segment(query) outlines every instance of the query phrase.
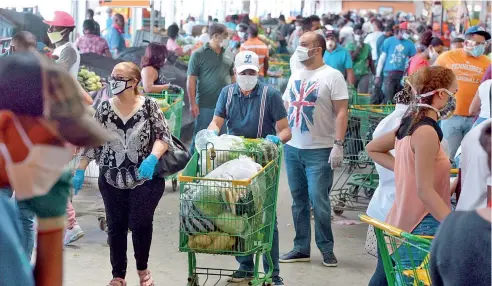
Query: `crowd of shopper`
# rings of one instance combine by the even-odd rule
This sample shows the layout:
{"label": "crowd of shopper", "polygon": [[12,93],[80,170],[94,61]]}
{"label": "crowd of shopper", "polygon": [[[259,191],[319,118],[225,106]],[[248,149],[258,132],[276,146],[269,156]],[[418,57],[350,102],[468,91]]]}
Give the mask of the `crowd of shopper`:
{"label": "crowd of shopper", "polygon": [[[490,285],[490,211],[486,208],[491,186],[490,159],[491,90],[490,59],[485,54],[490,51],[490,33],[480,26],[466,28],[461,40],[442,37],[416,20],[402,14],[391,18],[370,14],[365,19],[353,13],[288,19],[281,14],[277,20],[270,17],[264,21],[279,23],[276,28],[263,29],[261,20],[233,15],[225,25],[210,19],[200,38],[204,44],[192,52],[177,45],[180,29],[175,23],[169,26],[167,43],[149,43],[139,67],[130,61],[117,64],[112,71],[109,84],[111,97],[99,104],[92,120],[86,111],[91,100],[76,81],[81,52],[115,57],[125,48],[123,15],[115,14],[103,33],[89,10],[83,26],[84,34],[71,44],[69,36],[75,28],[74,19],[66,12],[56,12],[47,32],[54,48],[51,63],[34,52],[36,38],[28,32],[19,32],[12,38],[11,51],[15,54],[0,60],[0,177],[0,251],[12,257],[11,261],[0,260],[0,283],[32,285],[62,285],[62,247],[85,235],[75,219],[75,212],[68,197],[71,175],[75,194],[82,190],[88,163],[97,160],[99,167],[98,186],[105,204],[112,271],[111,286],[126,286],[127,236],[131,232],[137,271],[141,286],[155,285],[148,263],[153,231],[153,215],[164,191],[164,180],[153,175],[157,162],[167,152],[172,152],[174,147],[167,123],[158,104],[141,93],[161,93],[171,87],[162,74],[169,52],[181,56],[192,53],[188,65],[186,86],[190,113],[195,118],[193,135],[204,129],[249,138],[264,138],[275,143],[284,143],[285,166],[291,195],[295,236],[291,251],[281,255],[276,222],[271,253],[273,265],[264,260],[265,273],[273,268],[272,285],[284,285],[279,263],[309,262],[311,257],[311,212],[314,217],[315,240],[326,267],[338,267],[332,228],[330,194],[335,169],[342,165],[352,89],[362,94],[370,93],[374,104],[396,103],[395,110],[379,123],[366,150],[376,165],[380,181],[367,210],[368,215],[413,234],[436,236],[431,255],[431,274],[435,285],[465,285],[454,282],[465,278],[461,271],[469,261],[477,269],[469,278],[476,285]],[[273,54],[290,55],[291,74],[284,92],[268,84],[265,78],[270,77],[270,59]],[[237,257],[238,270],[233,272],[230,283],[250,279],[255,266],[253,256]],[[382,258],[378,254],[378,264],[368,285],[387,285]],[[34,217],[38,218],[36,277],[30,272],[29,263],[34,245]],[[72,159],[75,147],[79,147],[81,160],[73,174],[64,174],[62,167]],[[185,34],[192,35],[196,20],[190,16],[183,28]],[[451,183],[449,178],[452,164],[460,168],[458,178]],[[487,243],[479,254],[472,246],[480,242],[473,232]],[[403,264],[409,264],[411,258],[400,252]],[[457,199],[457,211],[453,211],[452,197]],[[450,247],[457,250],[458,255],[445,250]],[[463,235],[452,231],[455,224]],[[196,151],[193,137],[190,150]],[[455,243],[461,238],[467,245]],[[35,86],[25,87],[26,80]],[[69,215],[65,229],[65,214]]]}

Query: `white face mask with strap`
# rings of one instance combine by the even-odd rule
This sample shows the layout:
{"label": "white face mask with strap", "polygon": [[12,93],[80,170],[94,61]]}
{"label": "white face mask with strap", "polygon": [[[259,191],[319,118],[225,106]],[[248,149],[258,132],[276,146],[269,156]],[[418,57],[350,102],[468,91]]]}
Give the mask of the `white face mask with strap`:
{"label": "white face mask with strap", "polygon": [[429,108],[433,110],[437,113],[438,119],[443,120],[447,119],[451,117],[452,117],[454,111],[456,107],[456,100],[453,93],[448,90],[444,88],[441,88],[436,90],[423,94],[416,95],[416,99],[419,100],[423,98],[431,96],[438,92],[442,91],[446,92],[449,96],[448,101],[445,106],[441,109],[440,110],[430,105],[422,103],[417,103],[416,106],[421,107],[425,107]]}
{"label": "white face mask with strap", "polygon": [[17,118],[14,117],[13,120],[15,127],[23,142],[29,151],[27,156],[22,162],[13,162],[12,157],[5,143],[0,143],[0,153],[3,157],[5,162],[5,167],[9,180],[10,186],[15,192],[17,199],[21,200],[43,195],[47,194],[56,183],[64,171],[66,166],[72,158],[72,152],[71,148],[48,145],[33,144]]}

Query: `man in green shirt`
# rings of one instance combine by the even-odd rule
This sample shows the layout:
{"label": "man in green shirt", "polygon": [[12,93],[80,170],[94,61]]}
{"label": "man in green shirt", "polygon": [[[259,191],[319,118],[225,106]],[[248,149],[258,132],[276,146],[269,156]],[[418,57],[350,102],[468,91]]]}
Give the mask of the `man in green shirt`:
{"label": "man in green shirt", "polygon": [[195,118],[193,138],[191,152],[194,152],[194,142],[196,133],[201,130],[206,129],[213,118],[216,104],[222,88],[234,82],[235,82],[233,68],[234,60],[234,56],[226,50],[228,45],[228,35],[226,26],[221,24],[216,23],[211,25],[209,29],[210,41],[194,52],[191,56],[188,67],[187,88],[190,105],[190,112]]}
{"label": "man in green shirt", "polygon": [[371,55],[371,48],[369,44],[365,44],[362,29],[362,25],[358,24],[354,26],[354,41],[348,43],[346,47],[349,51],[353,61],[353,69],[356,79],[355,85],[358,93],[369,93],[370,78],[371,79],[370,71],[373,75],[375,73],[375,69]]}

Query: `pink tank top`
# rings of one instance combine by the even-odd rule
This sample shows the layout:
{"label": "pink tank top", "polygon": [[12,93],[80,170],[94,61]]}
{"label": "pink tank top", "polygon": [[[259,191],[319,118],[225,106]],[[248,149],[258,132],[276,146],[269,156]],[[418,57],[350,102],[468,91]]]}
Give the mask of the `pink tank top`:
{"label": "pink tank top", "polygon": [[[406,136],[400,140],[396,140],[395,153],[395,174],[396,190],[394,203],[386,219],[386,222],[407,232],[411,233],[413,230],[429,212],[420,198],[417,192],[416,178],[415,173],[415,155],[411,147],[411,136]],[[439,195],[446,203],[450,208],[450,171],[451,165],[448,157],[440,146],[434,165],[435,174],[434,181],[434,188]]]}

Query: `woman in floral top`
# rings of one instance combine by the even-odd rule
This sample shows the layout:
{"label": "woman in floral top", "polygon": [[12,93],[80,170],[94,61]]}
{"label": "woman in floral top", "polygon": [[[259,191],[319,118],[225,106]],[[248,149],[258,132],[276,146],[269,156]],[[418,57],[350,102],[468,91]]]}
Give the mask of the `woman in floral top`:
{"label": "woman in floral top", "polygon": [[164,192],[164,180],[153,176],[155,167],[159,159],[172,145],[171,136],[166,122],[158,105],[153,99],[140,95],[137,87],[141,79],[140,69],[134,63],[124,62],[115,66],[109,81],[111,90],[114,97],[102,103],[97,110],[95,118],[116,138],[99,147],[83,151],[79,167],[74,176],[73,183],[76,192],[81,188],[84,178],[84,171],[91,160],[97,160],[100,171],[98,182],[105,206],[106,211],[113,279],[109,285],[114,286],[126,286],[125,280],[127,264],[126,252],[127,248],[127,231],[131,230],[137,268],[141,286],[150,286],[155,285],[147,266],[152,237],[154,212]]}

